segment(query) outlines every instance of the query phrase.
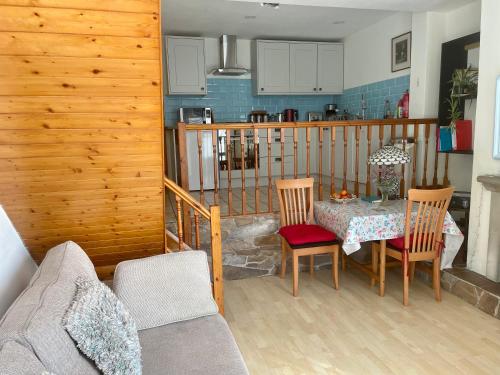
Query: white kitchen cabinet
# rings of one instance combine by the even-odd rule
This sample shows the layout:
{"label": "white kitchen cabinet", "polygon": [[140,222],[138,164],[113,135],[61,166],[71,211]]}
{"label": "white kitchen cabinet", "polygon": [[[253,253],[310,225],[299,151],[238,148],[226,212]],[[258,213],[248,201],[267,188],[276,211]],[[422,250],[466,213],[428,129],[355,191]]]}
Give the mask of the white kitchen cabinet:
{"label": "white kitchen cabinet", "polygon": [[307,94],[316,93],[318,89],[318,79],[317,75],[318,61],[318,45],[315,43],[290,43],[290,91],[294,93],[300,93]]}
{"label": "white kitchen cabinet", "polygon": [[204,38],[180,37],[168,36],[167,39],[168,89],[168,94],[195,95],[206,95],[207,91],[206,78]]}
{"label": "white kitchen cabinet", "polygon": [[257,40],[254,60],[254,69],[256,69],[256,78],[254,84],[256,95],[274,95],[278,94],[307,95],[341,94],[343,90],[343,45],[339,43],[279,41]]}
{"label": "white kitchen cabinet", "polygon": [[341,94],[343,91],[343,44],[338,44],[326,43],[317,45],[317,66],[318,92],[321,94]]}
{"label": "white kitchen cabinet", "polygon": [[288,42],[271,42],[257,41],[257,90],[259,94],[269,94],[288,93],[290,90],[290,46]]}

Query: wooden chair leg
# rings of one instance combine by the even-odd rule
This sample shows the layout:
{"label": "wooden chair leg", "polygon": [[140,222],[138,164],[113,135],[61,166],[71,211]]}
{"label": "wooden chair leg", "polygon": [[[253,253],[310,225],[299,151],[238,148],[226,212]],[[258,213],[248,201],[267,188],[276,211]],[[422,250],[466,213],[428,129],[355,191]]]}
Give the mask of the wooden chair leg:
{"label": "wooden chair leg", "polygon": [[281,268],[280,277],[283,278],[285,277],[286,269],[287,254],[286,247],[286,246],[283,239],[282,241],[281,248]]}
{"label": "wooden chair leg", "polygon": [[403,262],[403,305],[407,307],[409,300],[409,262]]}
{"label": "wooden chair leg", "polygon": [[437,301],[441,301],[441,296],[440,275],[440,258],[435,258],[433,262],[433,287],[435,295],[435,298]]}
{"label": "wooden chair leg", "polygon": [[335,289],[339,290],[339,283],[338,266],[339,250],[337,247],[334,252],[332,254],[332,276]]}
{"label": "wooden chair leg", "polygon": [[380,244],[380,252],[379,257],[380,255],[379,272],[379,294],[382,298],[385,294],[385,280],[386,258],[386,241],[381,239]]}
{"label": "wooden chair leg", "polygon": [[294,252],[293,255],[293,295],[295,298],[298,294],[298,283],[299,269],[298,254],[297,256]]}
{"label": "wooden chair leg", "polygon": [[309,265],[309,272],[312,277],[314,274],[314,255],[310,255],[309,260],[310,260]]}
{"label": "wooden chair leg", "polygon": [[414,279],[415,272],[416,262],[410,262],[409,268],[410,267],[409,271],[410,271],[409,279],[410,283],[412,283]]}
{"label": "wooden chair leg", "polygon": [[347,256],[343,250],[341,248],[340,250],[342,254],[341,257],[342,267],[342,271],[346,271],[347,265]]}
{"label": "wooden chair leg", "polygon": [[[378,270],[378,252],[375,244],[372,244],[372,269],[373,273],[377,274]],[[370,284],[372,288],[375,285],[376,281],[376,279],[375,278],[371,278],[371,282]]]}

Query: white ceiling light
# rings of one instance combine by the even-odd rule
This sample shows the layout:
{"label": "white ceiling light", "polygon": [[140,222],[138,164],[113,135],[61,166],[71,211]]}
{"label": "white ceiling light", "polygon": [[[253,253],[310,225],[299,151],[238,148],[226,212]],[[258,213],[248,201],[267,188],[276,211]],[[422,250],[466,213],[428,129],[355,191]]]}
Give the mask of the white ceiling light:
{"label": "white ceiling light", "polygon": [[279,9],[280,3],[270,2],[262,2],[259,4],[263,7],[266,7],[274,9]]}

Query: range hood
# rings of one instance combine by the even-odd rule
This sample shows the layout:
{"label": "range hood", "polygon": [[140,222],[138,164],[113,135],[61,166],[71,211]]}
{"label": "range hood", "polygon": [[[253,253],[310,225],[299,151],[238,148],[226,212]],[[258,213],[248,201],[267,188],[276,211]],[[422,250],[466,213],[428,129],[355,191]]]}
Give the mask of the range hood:
{"label": "range hood", "polygon": [[225,34],[220,37],[220,67],[215,70],[211,73],[215,75],[228,76],[239,76],[248,73],[248,70],[243,68],[238,67],[237,62],[237,37],[234,35],[225,35]]}

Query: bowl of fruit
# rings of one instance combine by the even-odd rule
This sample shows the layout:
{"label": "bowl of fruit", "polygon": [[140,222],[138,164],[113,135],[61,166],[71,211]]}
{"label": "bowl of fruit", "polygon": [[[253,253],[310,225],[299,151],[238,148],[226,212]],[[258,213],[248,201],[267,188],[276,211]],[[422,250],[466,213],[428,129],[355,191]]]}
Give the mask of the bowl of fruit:
{"label": "bowl of fruit", "polygon": [[330,197],[330,199],[338,203],[346,203],[351,202],[357,199],[357,197],[355,194],[351,194],[346,191],[347,190],[343,190],[339,193],[333,193]]}

